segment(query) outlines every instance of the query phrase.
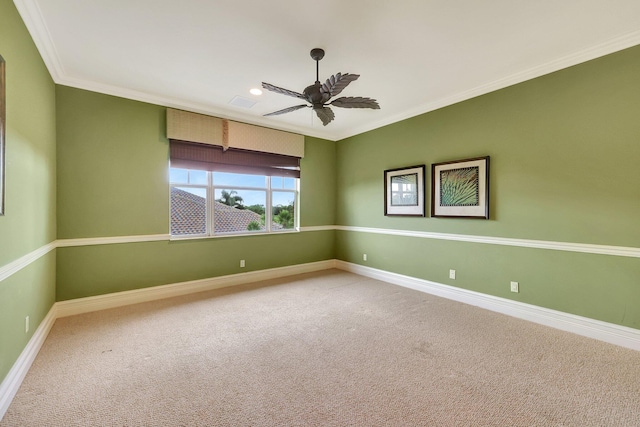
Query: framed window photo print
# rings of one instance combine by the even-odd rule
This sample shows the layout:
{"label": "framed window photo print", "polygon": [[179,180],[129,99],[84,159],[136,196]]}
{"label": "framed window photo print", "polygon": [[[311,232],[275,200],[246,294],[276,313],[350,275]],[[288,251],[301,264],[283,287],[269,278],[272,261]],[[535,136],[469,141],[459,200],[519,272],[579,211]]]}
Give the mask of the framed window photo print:
{"label": "framed window photo print", "polygon": [[432,164],[432,194],[431,217],[447,217],[470,218],[489,219],[489,156],[476,158]]}
{"label": "framed window photo print", "polygon": [[385,205],[384,216],[425,216],[425,198],[424,194],[425,182],[425,165],[419,165],[406,168],[394,169],[384,171],[384,191]]}

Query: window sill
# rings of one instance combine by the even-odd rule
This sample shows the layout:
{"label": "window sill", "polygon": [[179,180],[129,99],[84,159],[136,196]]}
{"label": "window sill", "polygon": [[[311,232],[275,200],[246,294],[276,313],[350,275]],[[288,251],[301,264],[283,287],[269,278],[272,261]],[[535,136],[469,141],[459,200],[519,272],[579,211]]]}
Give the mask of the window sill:
{"label": "window sill", "polygon": [[230,233],[211,235],[192,235],[178,236],[170,235],[169,241],[199,240],[206,239],[233,238],[242,237],[269,236],[279,235],[284,234],[288,234],[299,233],[301,229],[297,228],[295,229],[271,232],[243,233],[245,232],[237,233]]}

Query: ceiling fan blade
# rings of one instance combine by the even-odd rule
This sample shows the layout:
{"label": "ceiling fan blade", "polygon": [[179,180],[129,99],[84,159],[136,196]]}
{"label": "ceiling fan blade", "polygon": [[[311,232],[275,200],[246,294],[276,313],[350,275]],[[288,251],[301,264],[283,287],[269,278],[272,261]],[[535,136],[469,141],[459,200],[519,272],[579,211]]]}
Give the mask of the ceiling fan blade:
{"label": "ceiling fan blade", "polygon": [[290,107],[280,110],[266,114],[263,115],[265,116],[270,116],[279,115],[295,111],[302,108],[309,107],[311,107],[305,104],[301,104],[303,105],[299,105]]}
{"label": "ceiling fan blade", "polygon": [[301,94],[297,92],[282,88],[268,83],[262,82],[262,86],[263,88],[273,92],[306,100],[306,98]]}
{"label": "ceiling fan blade", "polygon": [[328,124],[333,120],[335,116],[333,111],[328,107],[321,107],[319,108],[314,108],[315,111],[318,117],[322,122],[325,127]]}
{"label": "ceiling fan blade", "polygon": [[361,76],[357,74],[350,74],[348,73],[344,74],[338,73],[335,75],[333,75],[322,84],[321,89],[321,93],[328,93],[332,96],[335,96],[342,92],[351,82],[356,80]]}
{"label": "ceiling fan blade", "polygon": [[341,97],[332,101],[330,104],[338,107],[347,108],[361,108],[380,109],[378,102],[374,99],[369,98],[365,97]]}

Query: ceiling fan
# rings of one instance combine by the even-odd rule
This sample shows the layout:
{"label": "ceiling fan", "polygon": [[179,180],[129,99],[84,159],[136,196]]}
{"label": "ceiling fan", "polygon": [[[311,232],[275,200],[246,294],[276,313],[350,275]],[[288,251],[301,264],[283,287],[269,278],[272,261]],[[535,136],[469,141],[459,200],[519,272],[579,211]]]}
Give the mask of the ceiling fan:
{"label": "ceiling fan", "polygon": [[313,108],[319,118],[325,126],[331,122],[335,117],[330,105],[345,108],[361,108],[380,109],[378,102],[374,99],[363,97],[341,97],[328,102],[333,97],[341,93],[351,82],[356,80],[360,77],[358,74],[340,73],[333,75],[324,83],[320,83],[319,78],[319,61],[324,57],[325,53],[323,49],[315,48],[310,51],[310,57],[316,61],[316,82],[304,89],[303,93],[300,93],[279,87],[268,83],[262,82],[262,87],[267,90],[305,100],[305,101],[312,105],[303,104],[290,107],[263,115],[268,116],[279,115],[295,111],[302,108]]}

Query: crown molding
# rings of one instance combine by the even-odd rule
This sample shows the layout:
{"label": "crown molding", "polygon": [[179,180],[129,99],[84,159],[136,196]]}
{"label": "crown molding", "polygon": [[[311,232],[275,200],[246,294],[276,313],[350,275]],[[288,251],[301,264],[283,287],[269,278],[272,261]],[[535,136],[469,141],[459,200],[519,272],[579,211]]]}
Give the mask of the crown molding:
{"label": "crown molding", "polygon": [[36,0],[14,0],[14,3],[34,42],[51,76],[55,83],[59,83],[66,75],[65,71],[49,31],[47,27],[38,4]]}
{"label": "crown molding", "polygon": [[282,126],[264,117],[251,115],[192,102],[188,102],[175,98],[166,97],[122,87],[105,84],[68,75],[53,79],[56,84],[118,97],[165,107],[226,119],[301,135],[337,141],[325,132],[298,126]]}
{"label": "crown molding", "polygon": [[558,58],[554,60],[493,81],[438,100],[422,104],[396,115],[389,117],[385,120],[372,122],[368,125],[353,128],[347,133],[337,134],[337,141],[417,116],[489,93],[520,83],[530,80],[601,57],[635,46],[640,44],[640,31],[636,31],[608,41]]}
{"label": "crown molding", "polygon": [[316,129],[280,123],[243,113],[162,96],[105,84],[72,76],[65,71],[36,0],[13,0],[41,55],[55,83],[63,85],[134,100],[229,119],[242,121],[247,123],[334,141],[340,140],[366,132],[407,119],[538,77],[625,49],[640,44],[640,31],[629,33],[600,44],[560,57],[554,60],[473,88],[462,91],[456,94],[417,106],[383,120],[373,121],[366,125],[352,128],[346,132],[335,132],[325,129]]}

